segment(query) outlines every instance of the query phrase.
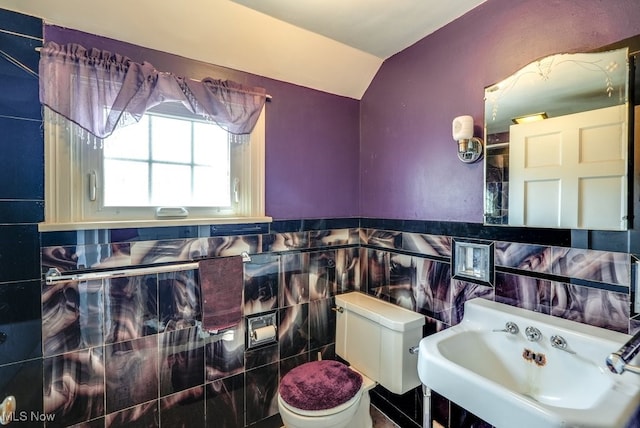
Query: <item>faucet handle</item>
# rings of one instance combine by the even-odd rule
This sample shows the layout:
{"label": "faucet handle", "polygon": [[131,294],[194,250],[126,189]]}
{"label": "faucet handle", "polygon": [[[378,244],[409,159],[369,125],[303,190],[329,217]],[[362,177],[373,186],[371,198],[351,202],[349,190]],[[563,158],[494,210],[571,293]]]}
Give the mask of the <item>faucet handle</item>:
{"label": "faucet handle", "polygon": [[568,347],[568,343],[567,342],[562,336],[556,335],[552,335],[550,339],[551,345],[553,347],[564,351],[572,354],[576,353]]}
{"label": "faucet handle", "polygon": [[525,334],[528,340],[533,342],[537,342],[538,341],[542,338],[542,334],[539,329],[536,328],[531,326],[527,326],[525,330]]}
{"label": "faucet handle", "polygon": [[492,331],[497,332],[506,332],[512,334],[517,334],[519,333],[519,329],[517,325],[513,322],[508,321],[505,325],[505,329],[495,329]]}

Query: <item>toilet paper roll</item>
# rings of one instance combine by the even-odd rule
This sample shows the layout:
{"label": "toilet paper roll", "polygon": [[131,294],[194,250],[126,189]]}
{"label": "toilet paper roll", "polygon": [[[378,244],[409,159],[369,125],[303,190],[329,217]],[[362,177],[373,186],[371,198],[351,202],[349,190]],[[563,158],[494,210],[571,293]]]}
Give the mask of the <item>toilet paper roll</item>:
{"label": "toilet paper roll", "polygon": [[276,329],[274,325],[268,325],[263,327],[253,330],[253,339],[256,341],[263,341],[271,339],[272,341],[276,335]]}

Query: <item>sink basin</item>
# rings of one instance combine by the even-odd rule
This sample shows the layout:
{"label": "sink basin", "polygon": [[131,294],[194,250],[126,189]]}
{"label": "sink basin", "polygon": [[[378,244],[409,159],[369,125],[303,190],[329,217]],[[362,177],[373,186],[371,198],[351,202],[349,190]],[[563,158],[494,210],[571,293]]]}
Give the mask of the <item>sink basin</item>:
{"label": "sink basin", "polygon": [[[611,353],[619,349],[631,336],[482,299],[478,298],[466,302],[462,323],[422,339],[419,346],[418,373],[423,384],[496,427],[548,428],[555,427],[624,427],[640,402],[640,376],[627,372],[621,375],[613,374],[606,368],[605,359]],[[552,346],[551,336],[561,336],[568,344],[564,350]],[[538,341],[528,340],[525,329],[532,326],[541,333]],[[518,327],[518,333],[503,331],[507,322],[515,323]]]}

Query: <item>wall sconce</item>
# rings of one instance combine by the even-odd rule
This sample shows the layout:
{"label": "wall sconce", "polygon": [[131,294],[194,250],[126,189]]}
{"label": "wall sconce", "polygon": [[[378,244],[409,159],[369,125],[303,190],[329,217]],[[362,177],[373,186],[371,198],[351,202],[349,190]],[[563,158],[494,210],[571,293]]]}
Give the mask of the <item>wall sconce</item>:
{"label": "wall sconce", "polygon": [[475,162],[481,158],[483,153],[483,143],[482,139],[473,136],[473,130],[474,126],[472,116],[467,115],[454,118],[452,125],[452,131],[453,139],[458,142],[458,156],[461,161],[465,163],[471,163]]}

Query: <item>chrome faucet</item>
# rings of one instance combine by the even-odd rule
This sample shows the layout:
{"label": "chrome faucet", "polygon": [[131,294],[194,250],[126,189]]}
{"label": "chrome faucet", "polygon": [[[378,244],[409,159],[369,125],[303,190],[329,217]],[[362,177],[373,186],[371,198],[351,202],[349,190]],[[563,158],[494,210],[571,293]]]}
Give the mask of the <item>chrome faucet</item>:
{"label": "chrome faucet", "polygon": [[606,364],[610,371],[617,374],[621,374],[625,371],[629,371],[636,374],[640,374],[640,366],[632,365],[628,363],[636,356],[640,350],[640,332],[638,332],[626,343],[617,351],[609,355],[606,359]]}

